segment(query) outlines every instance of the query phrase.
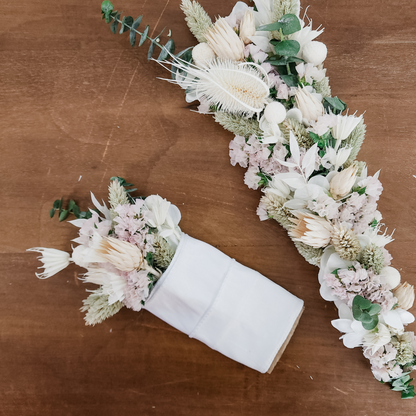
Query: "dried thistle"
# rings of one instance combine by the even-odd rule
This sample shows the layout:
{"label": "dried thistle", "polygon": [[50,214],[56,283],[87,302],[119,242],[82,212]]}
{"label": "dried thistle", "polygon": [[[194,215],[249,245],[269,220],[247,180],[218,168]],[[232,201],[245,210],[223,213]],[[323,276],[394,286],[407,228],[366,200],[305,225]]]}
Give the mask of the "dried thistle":
{"label": "dried thistle", "polygon": [[321,81],[315,81],[313,85],[317,93],[321,94],[323,98],[327,97],[331,97],[331,88],[329,84],[329,78],[325,76]]}
{"label": "dried thistle", "polygon": [[338,254],[342,259],[351,261],[356,260],[357,255],[360,253],[361,248],[357,237],[353,231],[347,228],[340,226],[341,227],[334,226],[334,230],[332,236],[332,243],[335,249]]}
{"label": "dried thistle", "polygon": [[199,42],[206,42],[205,35],[208,31],[213,25],[211,19],[201,5],[196,1],[186,0],[182,0],[181,6],[180,6],[185,15],[185,20],[191,32]]}
{"label": "dried thistle", "polygon": [[226,112],[216,111],[214,116],[214,120],[218,123],[225,129],[235,134],[235,135],[242,136],[247,138],[253,135],[259,136],[262,135],[262,131],[257,120],[252,118],[248,119],[244,117],[235,115]]}
{"label": "dried thistle", "polygon": [[292,131],[296,138],[299,146],[307,149],[311,148],[314,144],[303,124],[294,119],[288,118],[283,121],[283,122],[280,126],[283,135],[288,143],[290,139],[290,132]]}
{"label": "dried thistle", "polygon": [[154,266],[160,269],[166,270],[169,265],[174,257],[175,251],[164,238],[158,235],[155,235],[154,240],[153,246],[155,250],[153,254]]}
{"label": "dried thistle", "polygon": [[385,261],[383,252],[381,248],[374,244],[370,244],[361,252],[361,256],[360,261],[362,264],[368,268],[372,268],[372,269],[376,274],[380,274],[381,271],[384,266],[384,261]]}
{"label": "dried thistle", "polygon": [[88,297],[89,298],[83,300],[83,306],[80,310],[83,312],[87,312],[84,318],[86,325],[94,325],[102,322],[106,319],[112,316],[118,312],[124,305],[122,302],[118,301],[110,305],[108,301],[108,295],[103,294],[101,288],[92,292]]}

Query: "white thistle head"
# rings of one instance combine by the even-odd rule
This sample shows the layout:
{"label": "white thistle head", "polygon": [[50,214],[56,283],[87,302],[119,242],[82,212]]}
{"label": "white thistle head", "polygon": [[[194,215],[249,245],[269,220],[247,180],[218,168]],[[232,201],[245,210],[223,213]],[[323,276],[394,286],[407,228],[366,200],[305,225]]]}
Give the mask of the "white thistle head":
{"label": "white thistle head", "polygon": [[178,84],[183,88],[189,91],[194,91],[197,99],[205,97],[210,104],[216,105],[219,111],[223,111],[238,115],[251,115],[261,112],[267,103],[267,99],[269,95],[269,87],[267,74],[261,66],[251,63],[238,63],[227,60],[217,59],[211,62],[206,67],[201,68],[178,59],[174,59],[173,66],[177,68],[177,72],[187,76],[177,76],[175,80],[165,79],[166,81]]}

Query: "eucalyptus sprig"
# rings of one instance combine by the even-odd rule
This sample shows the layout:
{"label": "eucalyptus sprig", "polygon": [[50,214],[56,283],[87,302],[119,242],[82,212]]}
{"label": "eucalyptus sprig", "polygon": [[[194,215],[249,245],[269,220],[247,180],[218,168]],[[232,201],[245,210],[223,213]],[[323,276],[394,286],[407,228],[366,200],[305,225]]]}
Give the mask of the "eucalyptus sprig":
{"label": "eucalyptus sprig", "polygon": [[364,329],[368,330],[372,330],[376,328],[378,324],[379,320],[378,315],[380,313],[381,309],[380,305],[376,303],[371,303],[371,301],[359,295],[356,295],[353,300],[352,306],[352,310],[354,319],[361,322]]}
{"label": "eucalyptus sprig", "polygon": [[[140,34],[140,40],[137,46],[141,47],[148,39],[151,42],[148,50],[147,59],[151,60],[156,46],[160,48],[161,50],[156,61],[164,61],[173,55],[175,51],[175,43],[171,37],[163,46],[160,42],[160,38],[165,30],[164,28],[155,38],[149,37],[149,25],[146,25],[145,29],[141,32],[137,30],[142,21],[143,16],[141,15],[135,19],[130,16],[123,16],[121,19],[122,13],[115,10],[113,4],[108,0],[103,0],[101,7],[102,18],[110,25],[111,30],[115,35],[117,31],[121,34],[130,30],[130,35],[129,37],[131,46],[134,47],[136,42],[136,36]],[[192,48],[186,48],[174,57],[190,62],[192,58],[192,55],[188,53]],[[118,30],[118,25],[121,24],[120,30]],[[170,30],[168,35],[170,37]]]}
{"label": "eucalyptus sprig", "polygon": [[409,376],[410,372],[406,372],[402,374],[400,378],[396,378],[388,383],[391,384],[391,389],[394,391],[400,391],[401,393],[401,398],[404,399],[409,399],[415,397],[415,391],[414,386],[409,384],[414,380]]}
{"label": "eucalyptus sprig", "polygon": [[78,219],[87,219],[92,217],[91,211],[81,211],[79,207],[75,202],[75,201],[71,199],[68,204],[66,208],[63,207],[63,198],[54,201],[52,209],[50,211],[50,218],[54,217],[56,211],[58,211],[59,219],[60,222],[64,221],[71,213]]}

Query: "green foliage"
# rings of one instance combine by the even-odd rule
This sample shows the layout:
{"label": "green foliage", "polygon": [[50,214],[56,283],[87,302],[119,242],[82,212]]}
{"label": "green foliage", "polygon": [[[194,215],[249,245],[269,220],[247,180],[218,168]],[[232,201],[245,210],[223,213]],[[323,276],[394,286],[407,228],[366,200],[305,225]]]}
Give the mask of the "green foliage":
{"label": "green foliage", "polygon": [[324,107],[327,111],[331,110],[333,114],[339,114],[346,110],[348,108],[347,107],[346,103],[341,100],[337,97],[325,97],[323,103]]}
{"label": "green foliage", "polygon": [[324,135],[320,136],[312,132],[308,132],[314,144],[317,143],[319,149],[318,153],[320,157],[324,156],[328,147],[334,147],[336,142],[336,140],[334,139],[330,130],[328,130]]}
{"label": "green foliage", "polygon": [[[142,33],[138,29],[142,21],[143,16],[140,16],[135,19],[130,16],[124,16],[120,21],[121,14],[116,11],[110,1],[104,0],[101,6],[101,11],[103,19],[105,19],[106,23],[111,23],[110,28],[115,35],[117,32],[120,34],[130,31],[129,39],[132,47],[135,46],[137,33],[140,35],[139,47],[143,45],[147,39],[150,43],[147,56],[148,60],[152,59],[155,47],[159,47],[161,51],[156,61],[164,61],[174,54],[175,50],[175,44],[173,39],[169,39],[164,46],[160,42],[160,36],[162,35],[163,31],[157,36],[153,38],[148,35],[149,31],[149,26],[147,26]],[[118,30],[118,25],[121,24],[120,30]]]}
{"label": "green foliage", "polygon": [[291,62],[293,62],[293,58],[296,56],[300,49],[300,45],[297,41],[293,40],[283,40],[275,45],[274,47],[276,54],[285,57],[292,57]]}
{"label": "green foliage", "polygon": [[292,14],[287,14],[283,16],[276,22],[258,27],[256,31],[282,31],[283,35],[289,35],[301,30],[301,27],[299,19],[296,15]]}
{"label": "green foliage", "polygon": [[272,179],[271,176],[268,175],[262,172],[258,172],[257,175],[258,176],[261,178],[259,182],[258,183],[259,186],[267,186],[269,182]]}
{"label": "green foliage", "polygon": [[414,386],[409,383],[414,380],[409,376],[410,372],[407,372],[402,374],[400,378],[394,379],[394,380],[390,382],[392,391],[400,391],[401,393],[401,398],[404,399],[409,399],[414,397],[415,395]]}
{"label": "green foliage", "polygon": [[90,211],[81,211],[75,201],[71,199],[68,204],[67,208],[63,208],[63,198],[54,201],[52,209],[50,211],[50,217],[53,218],[55,214],[55,211],[58,211],[58,216],[60,222],[64,221],[70,215],[68,214],[72,214],[78,219],[86,219],[91,218],[92,215]]}
{"label": "green foliage", "polygon": [[356,295],[353,300],[352,309],[354,319],[358,321],[362,322],[363,327],[367,330],[373,330],[377,326],[379,321],[378,316],[381,310],[381,306],[378,304],[372,304],[371,301],[359,295]]}

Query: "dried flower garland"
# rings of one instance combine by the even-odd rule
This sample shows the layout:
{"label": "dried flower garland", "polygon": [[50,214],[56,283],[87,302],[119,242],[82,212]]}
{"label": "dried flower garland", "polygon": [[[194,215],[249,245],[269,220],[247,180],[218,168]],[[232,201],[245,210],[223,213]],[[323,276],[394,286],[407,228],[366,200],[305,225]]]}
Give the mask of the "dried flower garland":
{"label": "dried flower garland", "polygon": [[[356,161],[366,130],[362,116],[348,114],[347,105],[337,97],[333,97],[323,64],[327,54],[327,47],[316,39],[324,29],[313,29],[312,21],[299,18],[300,4],[298,0],[254,0],[254,8],[238,1],[229,16],[212,21],[198,1],[182,0],[181,7],[190,30],[200,44],[175,56],[171,39],[157,59],[163,66],[171,65],[172,82],[185,89],[187,102],[199,101],[199,113],[213,114],[215,121],[236,135],[230,144],[231,164],[247,168],[244,181],[251,190],[261,188],[263,193],[257,212],[261,220],[274,219],[285,228],[302,256],[310,263],[320,267],[319,276],[322,298],[336,303],[340,318],[331,322],[341,333],[344,345],[349,348],[362,346],[365,357],[369,359],[375,379],[390,384],[392,389],[401,392],[402,399],[415,396],[409,373],[416,367],[416,340],[413,332],[405,332],[404,327],[415,319],[408,311],[414,304],[414,287],[406,283],[400,284],[400,273],[390,265],[392,258],[385,246],[393,240],[383,229],[382,217],[377,208],[377,202],[383,189],[377,174],[369,176],[364,162]],[[109,1],[103,1],[102,16],[115,27],[133,19],[129,17],[122,20]],[[154,43],[152,39],[148,57],[152,58]]]}

